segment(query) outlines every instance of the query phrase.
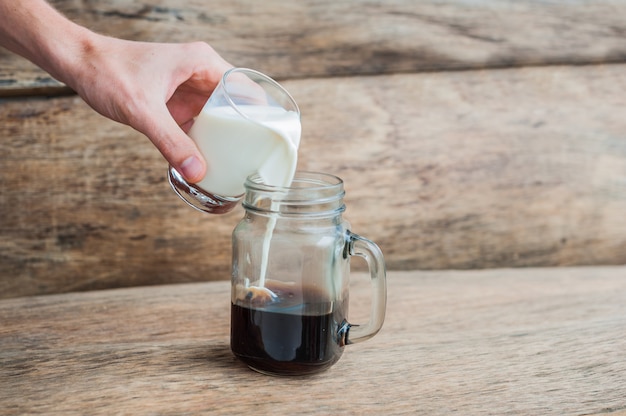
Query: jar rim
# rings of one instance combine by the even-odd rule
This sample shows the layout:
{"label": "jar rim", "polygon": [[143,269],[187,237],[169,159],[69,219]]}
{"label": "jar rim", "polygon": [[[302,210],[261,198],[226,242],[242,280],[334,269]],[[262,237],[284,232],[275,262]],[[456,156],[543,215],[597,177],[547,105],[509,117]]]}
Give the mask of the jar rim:
{"label": "jar rim", "polygon": [[250,175],[244,184],[246,191],[243,204],[245,209],[257,212],[279,212],[283,214],[294,214],[299,215],[306,214],[327,215],[339,213],[345,210],[343,199],[345,193],[342,179],[334,175],[320,172],[302,171],[297,171],[290,186],[284,187],[265,184],[258,173]]}
{"label": "jar rim", "polygon": [[341,191],[343,187],[343,180],[335,175],[320,172],[306,171],[297,171],[290,186],[282,186],[270,185],[263,183],[262,179],[259,173],[255,173],[248,176],[244,185],[246,189],[270,192],[287,192],[295,190],[320,191],[322,190],[327,191],[334,189]]}

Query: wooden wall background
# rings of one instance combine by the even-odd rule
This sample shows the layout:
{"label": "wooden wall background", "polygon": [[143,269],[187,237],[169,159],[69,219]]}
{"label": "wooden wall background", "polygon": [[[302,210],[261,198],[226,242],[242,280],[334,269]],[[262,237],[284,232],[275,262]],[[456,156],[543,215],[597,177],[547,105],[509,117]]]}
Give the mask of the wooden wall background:
{"label": "wooden wall background", "polygon": [[[354,230],[380,244],[390,269],[427,269],[626,264],[626,1],[406,1],[323,0],[289,1],[125,0],[56,0],[51,3],[73,19],[97,31],[124,38],[152,41],[206,40],[234,65],[257,68],[280,80],[295,97],[304,113],[300,168],[337,174],[346,181],[348,216]],[[63,86],[26,61],[0,49],[0,298],[101,288],[230,278],[230,232],[242,214],[241,207],[226,216],[207,216],[189,209],[172,193],[165,178],[166,163],[145,137],[96,114]]]}

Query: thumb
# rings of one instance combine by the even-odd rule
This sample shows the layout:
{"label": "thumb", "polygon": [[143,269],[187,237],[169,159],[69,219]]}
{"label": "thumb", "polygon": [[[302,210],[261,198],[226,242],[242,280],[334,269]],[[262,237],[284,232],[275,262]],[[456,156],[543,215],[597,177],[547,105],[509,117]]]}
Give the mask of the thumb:
{"label": "thumb", "polygon": [[175,121],[165,106],[159,111],[153,111],[145,124],[139,131],[146,135],[169,163],[173,167],[190,183],[196,183],[203,179],[206,172],[206,162],[193,140],[189,137]]}

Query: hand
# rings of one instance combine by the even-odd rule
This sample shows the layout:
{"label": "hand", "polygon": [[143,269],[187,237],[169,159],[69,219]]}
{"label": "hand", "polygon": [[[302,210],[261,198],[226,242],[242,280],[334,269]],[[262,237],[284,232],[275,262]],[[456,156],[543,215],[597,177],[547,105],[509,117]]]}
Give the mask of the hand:
{"label": "hand", "polygon": [[93,34],[90,42],[83,42],[83,55],[64,69],[59,78],[71,87],[94,109],[105,116],[134,128],[148,137],[170,164],[174,167],[192,184],[204,178],[206,163],[195,144],[186,133],[225,71],[232,67],[208,45],[200,42],[181,44],[148,43],[129,41]]}
{"label": "hand", "polygon": [[189,182],[194,183],[202,179],[206,170],[206,162],[192,140],[185,133],[222,76],[231,66],[208,45],[200,42],[181,44],[165,44],[128,41],[100,35],[70,21],[59,13],[46,0],[0,0],[0,45],[30,60],[73,89],[93,108],[104,116],[131,126],[147,136],[167,159]]}

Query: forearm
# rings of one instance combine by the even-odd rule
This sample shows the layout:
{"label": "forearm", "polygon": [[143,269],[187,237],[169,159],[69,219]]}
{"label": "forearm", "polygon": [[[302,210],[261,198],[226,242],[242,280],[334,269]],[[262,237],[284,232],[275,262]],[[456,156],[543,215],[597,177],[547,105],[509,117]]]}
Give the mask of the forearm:
{"label": "forearm", "polygon": [[66,83],[71,76],[71,69],[80,62],[80,57],[89,46],[93,33],[65,18],[44,0],[0,0],[0,45],[13,52],[31,61],[49,73],[55,78]]}

